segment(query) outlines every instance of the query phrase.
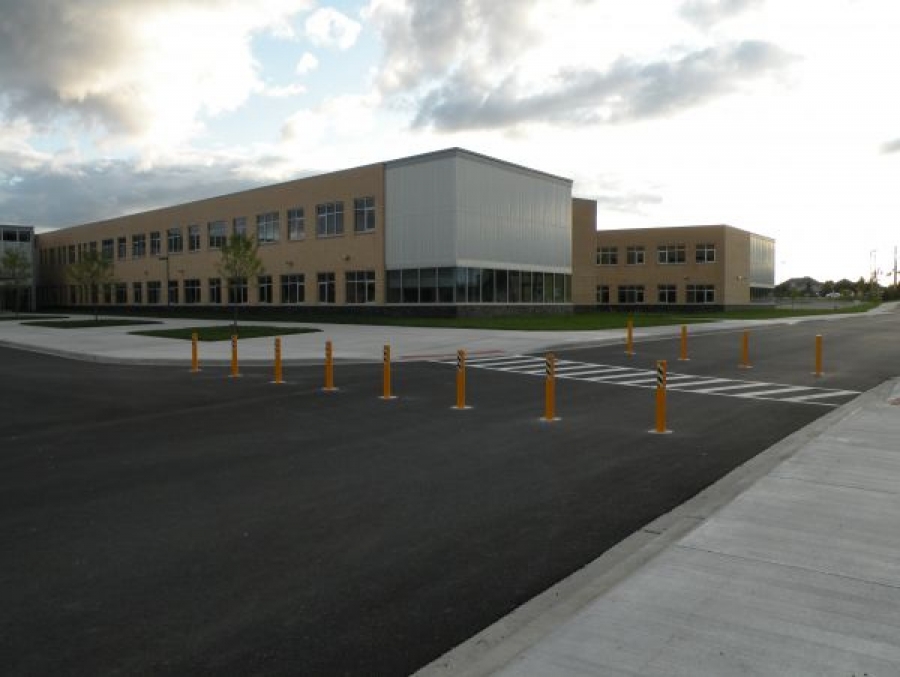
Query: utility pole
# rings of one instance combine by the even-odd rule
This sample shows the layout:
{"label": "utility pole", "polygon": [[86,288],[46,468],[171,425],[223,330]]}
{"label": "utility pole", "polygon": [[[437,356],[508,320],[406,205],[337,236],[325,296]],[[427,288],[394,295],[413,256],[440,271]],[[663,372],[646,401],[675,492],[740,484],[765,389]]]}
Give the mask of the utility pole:
{"label": "utility pole", "polygon": [[896,290],[897,284],[897,277],[898,273],[897,260],[897,247],[895,244],[894,251],[894,257],[893,280],[893,284]]}

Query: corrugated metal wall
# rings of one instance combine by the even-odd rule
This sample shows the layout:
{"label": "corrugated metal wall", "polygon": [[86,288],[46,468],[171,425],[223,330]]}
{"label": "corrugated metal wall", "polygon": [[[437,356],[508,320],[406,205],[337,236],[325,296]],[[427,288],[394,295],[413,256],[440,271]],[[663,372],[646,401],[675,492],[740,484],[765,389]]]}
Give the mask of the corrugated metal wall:
{"label": "corrugated metal wall", "polygon": [[571,273],[572,221],[571,182],[483,158],[465,154],[446,154],[388,167],[386,173],[386,265],[389,269],[431,266],[461,266],[528,269]]}

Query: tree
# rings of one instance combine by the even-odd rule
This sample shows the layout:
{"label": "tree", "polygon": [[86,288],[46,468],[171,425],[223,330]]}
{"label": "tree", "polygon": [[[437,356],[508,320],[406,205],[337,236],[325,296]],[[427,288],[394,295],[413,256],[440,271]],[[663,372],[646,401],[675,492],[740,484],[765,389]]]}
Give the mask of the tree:
{"label": "tree", "polygon": [[14,286],[15,298],[15,313],[17,319],[19,316],[21,301],[21,289],[32,274],[32,263],[31,259],[23,250],[11,248],[5,252],[0,263],[4,276],[12,280]]}
{"label": "tree", "polygon": [[232,234],[220,249],[220,260],[216,267],[218,272],[228,281],[230,301],[233,308],[233,321],[235,333],[238,326],[238,312],[240,283],[242,279],[246,285],[251,278],[260,274],[265,270],[258,254],[258,243],[243,234]]}
{"label": "tree", "polygon": [[68,275],[72,282],[82,288],[82,293],[86,294],[92,305],[96,321],[100,322],[97,305],[99,296],[98,288],[103,285],[114,283],[114,265],[112,260],[96,251],[89,251],[84,253],[81,259],[69,268]]}

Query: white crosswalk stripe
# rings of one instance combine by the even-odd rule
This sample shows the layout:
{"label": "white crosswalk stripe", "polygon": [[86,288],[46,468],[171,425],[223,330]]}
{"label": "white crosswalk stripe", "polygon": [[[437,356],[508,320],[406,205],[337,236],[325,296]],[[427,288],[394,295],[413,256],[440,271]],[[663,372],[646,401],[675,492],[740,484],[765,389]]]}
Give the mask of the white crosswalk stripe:
{"label": "white crosswalk stripe", "polygon": [[[667,376],[667,389],[685,393],[765,400],[833,407],[838,406],[858,395],[858,391],[743,380],[719,377],[669,372]],[[557,378],[601,384],[648,388],[656,388],[656,371],[648,369],[589,363],[570,360],[558,360],[556,364]],[[467,359],[466,364],[471,368],[542,377],[546,375],[544,358],[526,355],[510,355],[506,356],[490,356]],[[447,360],[440,363],[456,365],[456,360]]]}

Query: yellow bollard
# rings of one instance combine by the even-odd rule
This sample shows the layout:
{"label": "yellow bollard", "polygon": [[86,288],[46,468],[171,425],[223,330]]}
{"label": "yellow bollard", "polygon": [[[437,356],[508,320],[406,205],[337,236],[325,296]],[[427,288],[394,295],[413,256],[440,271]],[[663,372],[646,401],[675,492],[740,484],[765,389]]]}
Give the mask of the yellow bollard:
{"label": "yellow bollard", "polygon": [[814,375],[820,378],[823,374],[822,343],[822,335],[816,335],[815,340],[815,371]]}
{"label": "yellow bollard", "polygon": [[383,350],[383,392],[381,399],[387,400],[396,399],[396,396],[392,395],[391,388],[391,351],[389,345],[385,344]]}
{"label": "yellow bollard", "polygon": [[657,434],[666,434],[672,432],[666,428],[666,393],[667,371],[667,363],[664,359],[657,362],[657,376],[655,429],[650,432]]}
{"label": "yellow bollard", "polygon": [[460,349],[457,354],[456,392],[456,405],[454,408],[460,410],[469,408],[466,405],[466,375],[465,370],[466,354],[465,350]]}
{"label": "yellow bollard", "polygon": [[238,335],[232,335],[231,340],[231,360],[230,377],[235,378],[239,376],[238,361]]}
{"label": "yellow bollard", "polygon": [[275,337],[274,342],[274,382],[276,384],[280,384],[284,383],[283,379],[282,362],[282,354],[281,337]]}
{"label": "yellow bollard", "polygon": [[542,420],[550,422],[558,420],[555,416],[555,386],[556,358],[553,353],[547,353],[546,358],[545,402],[545,413]]}
{"label": "yellow bollard", "polygon": [[625,351],[628,356],[634,356],[633,333],[633,320],[628,318],[626,329],[626,351]]}
{"label": "yellow bollard", "polygon": [[325,384],[323,390],[327,392],[331,392],[337,390],[334,386],[333,363],[333,352],[332,341],[326,341],[325,356]]}
{"label": "yellow bollard", "polygon": [[200,371],[199,367],[198,344],[198,332],[192,332],[192,352],[191,373],[197,373]]}
{"label": "yellow bollard", "polygon": [[748,369],[752,368],[749,359],[749,330],[745,330],[743,333],[742,340],[741,363],[739,364],[739,368],[744,369]]}
{"label": "yellow bollard", "polygon": [[679,361],[689,361],[687,343],[687,326],[682,324],[681,328],[681,332],[680,351]]}

